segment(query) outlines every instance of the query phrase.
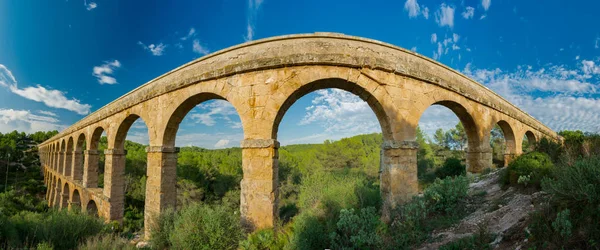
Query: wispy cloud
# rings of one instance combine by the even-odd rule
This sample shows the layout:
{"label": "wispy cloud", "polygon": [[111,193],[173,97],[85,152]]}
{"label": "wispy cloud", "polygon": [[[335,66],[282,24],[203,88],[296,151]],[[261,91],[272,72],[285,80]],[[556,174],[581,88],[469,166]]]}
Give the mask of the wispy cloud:
{"label": "wispy cloud", "polygon": [[84,0],[84,5],[88,11],[92,10],[96,8],[97,8],[97,3],[96,3],[92,1],[88,3],[87,0]]}
{"label": "wispy cloud", "polygon": [[193,44],[193,52],[194,52],[201,55],[205,55],[211,52],[205,47],[201,45],[198,39],[194,39]]}
{"label": "wispy cloud", "polygon": [[437,34],[435,33],[434,32],[431,36],[431,43],[436,43],[437,41]]}
{"label": "wispy cloud", "polygon": [[54,117],[50,116],[36,115],[27,110],[0,109],[0,132],[4,133],[13,131],[17,130],[22,132],[31,133],[39,131],[44,131],[61,130],[67,127],[66,125],[61,125],[58,120]]}
{"label": "wispy cloud", "polygon": [[81,104],[79,100],[75,99],[67,99],[64,94],[64,93],[58,90],[50,90],[38,85],[35,87],[26,87],[22,89],[17,86],[17,82],[11,71],[6,67],[0,63],[0,86],[6,87],[13,93],[30,100],[43,103],[49,107],[56,108],[60,108],[76,112],[76,113],[84,115],[89,113],[91,106],[87,104]]}
{"label": "wispy cloud", "polygon": [[454,15],[455,11],[454,7],[446,5],[445,3],[442,3],[435,15],[436,21],[440,27],[447,26],[451,28],[453,28],[454,24]]}
{"label": "wispy cloud", "polygon": [[58,115],[54,113],[49,111],[39,110],[38,109],[38,113],[45,115],[54,117],[58,117]]}
{"label": "wispy cloud", "polygon": [[239,147],[242,139],[244,138],[243,133],[240,132],[236,133],[227,133],[229,134],[219,133],[208,134],[206,133],[186,133],[180,130],[177,134],[176,139],[176,146],[198,146],[204,148],[212,148],[235,147]]}
{"label": "wispy cloud", "polygon": [[195,36],[196,33],[195,28],[191,27],[187,35],[183,37],[182,37],[179,39],[184,41],[189,39]]}
{"label": "wispy cloud", "polygon": [[249,41],[253,40],[255,32],[255,21],[256,17],[258,14],[260,7],[264,0],[248,0],[247,21],[246,30],[246,34],[244,37],[245,41]]}
{"label": "wispy cloud", "polygon": [[475,8],[471,7],[472,6],[467,6],[463,12],[462,13],[463,18],[468,19],[472,19],[474,15]]}
{"label": "wispy cloud", "polygon": [[419,15],[420,11],[420,7],[416,0],[407,0],[404,5],[404,8],[407,12],[408,10],[408,16],[411,18],[415,18]]}
{"label": "wispy cloud", "polygon": [[486,12],[488,10],[491,4],[491,0],[482,0],[482,6]]}
{"label": "wispy cloud", "polygon": [[236,110],[229,102],[222,100],[211,100],[213,101],[208,101],[197,106],[196,110],[202,111],[198,113],[191,112],[193,113],[189,117],[197,123],[201,123],[207,126],[213,126],[217,124],[217,119],[228,124],[230,128],[238,129],[241,128],[241,123],[238,115]]}
{"label": "wispy cloud", "polygon": [[113,60],[115,61],[107,61],[103,64],[102,65],[93,67],[93,71],[92,75],[95,76],[100,84],[109,84],[109,85],[118,83],[117,82],[117,81],[112,75],[115,69],[120,68],[122,64],[117,60]]}
{"label": "wispy cloud", "polygon": [[[457,44],[460,39],[460,35],[455,33],[453,33],[451,37],[447,37],[442,40],[441,41],[441,37],[437,43],[437,48],[433,53],[433,57],[435,60],[439,60],[442,56],[448,54],[450,50],[459,50],[461,49],[459,45]],[[436,34],[435,40],[432,34],[432,40],[431,38],[432,43],[436,43],[433,41],[438,39]],[[459,53],[459,57],[460,59],[460,55]]]}
{"label": "wispy cloud", "polygon": [[595,49],[599,49],[600,47],[600,36],[597,36],[595,40],[595,44],[594,47]]}
{"label": "wispy cloud", "polygon": [[140,41],[138,41],[138,44],[144,48],[144,49],[149,51],[152,55],[156,56],[160,56],[164,54],[164,52],[167,47],[168,46],[162,43],[156,44],[150,44],[146,46],[145,44]]}

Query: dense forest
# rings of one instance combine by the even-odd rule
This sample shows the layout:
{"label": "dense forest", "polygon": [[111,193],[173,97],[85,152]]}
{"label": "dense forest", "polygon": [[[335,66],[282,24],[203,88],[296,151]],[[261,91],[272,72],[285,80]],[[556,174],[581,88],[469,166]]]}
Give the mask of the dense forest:
{"label": "dense forest", "polygon": [[[467,141],[464,129],[460,123],[448,131],[439,130],[430,138],[419,130],[417,138],[419,145],[417,160],[421,195],[393,211],[388,222],[380,220],[381,201],[378,177],[382,134],[360,135],[319,144],[287,145],[279,149],[279,223],[276,228],[252,232],[242,226],[239,219],[240,182],[242,175],[241,148],[211,150],[195,147],[183,147],[178,155],[177,207],[162,214],[147,248],[164,249],[409,249],[429,239],[429,232],[450,226],[468,213],[468,186],[471,178],[465,172],[464,152]],[[127,242],[138,237],[143,230],[146,163],[145,145],[127,141],[125,216],[122,223],[105,224],[99,219],[78,211],[67,212],[49,209],[43,199],[45,190],[34,145],[51,137],[55,132],[30,134],[14,132],[0,136],[0,193],[0,248],[75,249],[113,249],[136,248]],[[544,139],[534,145],[535,151],[521,156],[504,169],[504,141],[500,127],[495,127],[489,142],[493,150],[494,168],[501,168],[505,185],[546,191],[553,196],[547,208],[542,210],[527,233],[533,248],[594,248],[600,237],[600,226],[590,221],[598,221],[600,196],[600,136],[576,131],[563,131],[564,146]],[[483,241],[471,249],[487,248],[489,242]],[[102,138],[100,149],[106,148],[106,138]],[[102,176],[104,163],[102,157],[99,171]],[[525,141],[524,149],[529,147]]]}

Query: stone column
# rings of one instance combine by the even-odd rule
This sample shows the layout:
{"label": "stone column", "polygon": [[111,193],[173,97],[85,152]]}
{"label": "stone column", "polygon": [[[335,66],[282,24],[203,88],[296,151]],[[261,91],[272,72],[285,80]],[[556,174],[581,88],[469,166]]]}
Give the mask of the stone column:
{"label": "stone column", "polygon": [[55,184],[54,191],[52,206],[55,207],[56,207],[60,206],[59,201],[60,203],[60,193],[61,193],[57,184],[56,186]]}
{"label": "stone column", "polygon": [[61,151],[57,153],[58,155],[58,173],[64,175],[63,171],[64,169],[64,158],[65,152],[63,151]]}
{"label": "stone column", "polygon": [[483,143],[483,146],[478,147],[474,148],[467,148],[466,163],[467,171],[471,173],[480,173],[487,168],[491,168],[492,164],[493,157],[492,150],[489,144]]}
{"label": "stone column", "polygon": [[[59,206],[60,211],[61,210],[67,208],[68,206],[69,200],[69,193],[66,193],[65,190],[62,190],[61,193],[61,198]],[[67,206],[67,207],[65,207],[65,202]]]}
{"label": "stone column", "polygon": [[381,153],[380,180],[380,191],[383,202],[382,213],[382,217],[384,221],[390,221],[390,213],[397,205],[405,203],[418,193],[417,160],[418,143],[415,141],[385,141],[382,147]]}
{"label": "stone column", "polygon": [[124,188],[125,181],[124,174],[125,172],[126,150],[120,149],[108,149],[104,151],[105,155],[104,189],[103,187],[104,194],[108,199],[109,203],[104,214],[107,215],[107,220],[114,221],[122,221],[124,210],[124,195],[125,191]]}
{"label": "stone column", "polygon": [[71,151],[65,151],[64,154],[64,159],[63,170],[62,174],[65,176],[71,176],[72,156],[73,158],[72,153]]}
{"label": "stone column", "polygon": [[98,188],[98,164],[99,158],[97,150],[84,150],[85,157],[83,173],[83,186],[86,188]]}
{"label": "stone column", "polygon": [[179,148],[158,146],[150,146],[146,148],[147,156],[147,175],[145,200],[144,221],[145,238],[149,239],[154,222],[161,212],[168,208],[175,208],[177,200],[176,187],[177,177],[176,173],[177,159]]}
{"label": "stone column", "polygon": [[241,204],[240,209],[243,224],[252,229],[256,229],[269,228],[274,226],[276,222],[278,213],[278,154],[279,142],[273,139],[247,139],[241,142],[242,152],[242,156],[243,178],[241,182]]}
{"label": "stone column", "polygon": [[81,181],[82,179],[82,171],[83,157],[82,152],[81,150],[77,150],[72,153],[71,175],[74,181]]}

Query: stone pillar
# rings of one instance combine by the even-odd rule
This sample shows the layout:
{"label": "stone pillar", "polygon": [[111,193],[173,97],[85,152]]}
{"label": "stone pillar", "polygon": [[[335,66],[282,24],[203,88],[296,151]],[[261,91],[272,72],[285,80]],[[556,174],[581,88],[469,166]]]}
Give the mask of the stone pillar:
{"label": "stone pillar", "polygon": [[397,205],[405,203],[418,193],[417,160],[418,143],[415,141],[385,141],[382,147],[381,153],[380,180],[380,191],[383,202],[382,211],[382,218],[385,222],[390,220],[390,213]]}
{"label": "stone pillar", "polygon": [[83,174],[83,186],[86,188],[98,188],[98,164],[99,158],[97,150],[85,150],[84,152],[85,156]]}
{"label": "stone pillar", "polygon": [[59,205],[60,199],[60,193],[61,193],[57,184],[56,186],[55,184],[54,191],[52,206],[54,207],[58,207],[60,204]]}
{"label": "stone pillar", "polygon": [[516,158],[516,154],[512,153],[505,153],[504,156],[504,167],[507,167],[510,163],[510,162]]}
{"label": "stone pillar", "polygon": [[[65,192],[65,190],[62,190],[61,193],[61,198],[59,206],[60,211],[61,210],[63,209],[68,207],[69,200],[69,193]],[[65,207],[65,202],[67,206],[67,207]]]}
{"label": "stone pillar", "polygon": [[[480,173],[487,168],[491,168],[492,164],[493,156],[491,146],[490,148],[489,143],[484,143],[484,145],[477,148],[467,148],[466,163],[467,171],[471,173]],[[487,144],[487,148],[485,145]]]}
{"label": "stone pillar", "polygon": [[79,151],[74,151],[72,154],[72,158],[71,175],[74,181],[81,181],[82,179],[82,170],[83,158],[82,151],[78,150]]}
{"label": "stone pillar", "polygon": [[144,224],[145,238],[149,239],[154,222],[161,212],[168,208],[175,208],[177,200],[176,187],[177,177],[176,172],[178,148],[158,146],[150,146],[146,148],[147,156],[147,174],[144,219]]}
{"label": "stone pillar", "polygon": [[126,156],[126,150],[120,149],[108,149],[104,151],[105,155],[104,190],[103,188],[104,194],[108,199],[109,203],[104,214],[107,216],[107,220],[112,221],[121,221],[123,217],[124,209],[125,177],[124,179]]}
{"label": "stone pillar", "polygon": [[244,225],[252,229],[256,229],[269,228],[274,226],[276,222],[278,213],[278,154],[279,142],[273,139],[247,139],[241,142],[242,152],[242,156],[243,178],[241,182],[241,204],[240,208],[242,221]]}
{"label": "stone pillar", "polygon": [[64,151],[60,151],[59,153],[58,151],[58,171],[56,171],[60,174],[64,175],[63,171],[64,169],[64,159],[65,153]]}
{"label": "stone pillar", "polygon": [[72,152],[70,151],[65,151],[64,154],[64,159],[63,170],[62,174],[65,176],[71,176],[72,158]]}

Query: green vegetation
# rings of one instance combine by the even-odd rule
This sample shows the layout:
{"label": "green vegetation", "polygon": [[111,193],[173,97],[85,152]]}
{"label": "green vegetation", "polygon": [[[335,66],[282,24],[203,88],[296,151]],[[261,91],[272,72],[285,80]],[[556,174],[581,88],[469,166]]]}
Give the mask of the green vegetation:
{"label": "green vegetation", "polygon": [[551,159],[547,154],[539,152],[531,152],[522,155],[513,160],[509,165],[507,169],[502,176],[504,184],[508,184],[515,185],[519,184],[525,186],[530,185],[539,189],[542,179],[550,175],[551,172],[554,168],[554,164]]}

